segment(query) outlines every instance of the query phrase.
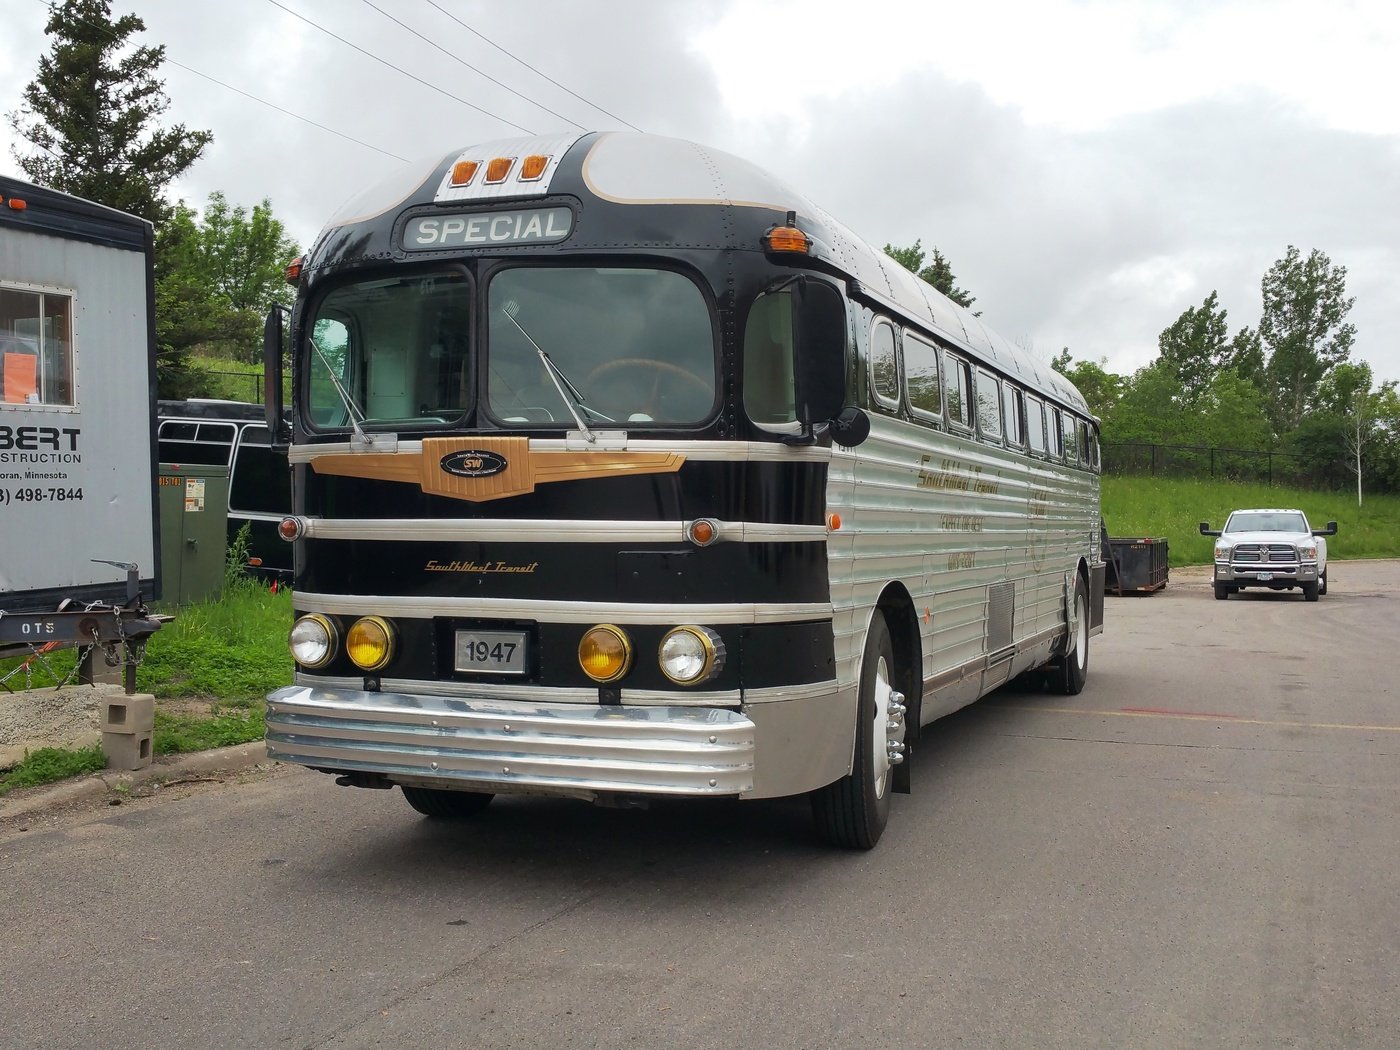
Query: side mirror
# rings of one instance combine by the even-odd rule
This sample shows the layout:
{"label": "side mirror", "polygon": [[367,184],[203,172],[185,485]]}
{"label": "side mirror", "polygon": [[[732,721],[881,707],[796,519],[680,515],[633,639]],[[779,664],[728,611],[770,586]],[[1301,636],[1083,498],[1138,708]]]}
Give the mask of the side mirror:
{"label": "side mirror", "polygon": [[1211,537],[1218,537],[1220,534],[1220,530],[1211,530],[1208,521],[1203,521],[1199,523],[1199,530],[1201,535]]}
{"label": "side mirror", "polygon": [[1338,528],[1338,523],[1335,521],[1328,521],[1325,529],[1319,530],[1313,530],[1313,536],[1331,536],[1336,535]]}
{"label": "side mirror", "polygon": [[836,419],[845,404],[847,331],[845,307],[842,295],[835,287],[823,281],[802,277],[797,282],[794,345],[795,359],[794,366],[797,419],[806,431]]}
{"label": "side mirror", "polygon": [[282,393],[283,385],[283,365],[285,349],[284,330],[284,315],[290,313],[285,306],[275,305],[269,312],[265,321],[263,343],[264,389],[264,409],[271,443],[274,447],[285,446],[290,442],[285,419]]}

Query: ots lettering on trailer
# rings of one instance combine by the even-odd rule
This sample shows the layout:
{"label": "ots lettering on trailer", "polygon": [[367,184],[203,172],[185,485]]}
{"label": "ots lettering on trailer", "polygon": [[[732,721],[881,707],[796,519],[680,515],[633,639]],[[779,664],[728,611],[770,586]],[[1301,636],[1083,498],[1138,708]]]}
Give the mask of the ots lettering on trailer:
{"label": "ots lettering on trailer", "polygon": [[414,217],[407,222],[402,235],[402,248],[406,251],[419,251],[457,247],[496,247],[517,244],[548,244],[566,240],[573,231],[573,212],[565,206],[524,210],[452,214]]}

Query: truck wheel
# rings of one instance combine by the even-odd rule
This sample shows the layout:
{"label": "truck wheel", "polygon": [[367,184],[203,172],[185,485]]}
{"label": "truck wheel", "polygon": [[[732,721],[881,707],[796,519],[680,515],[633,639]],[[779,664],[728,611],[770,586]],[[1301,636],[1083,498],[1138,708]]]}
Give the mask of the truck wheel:
{"label": "truck wheel", "polygon": [[1227,600],[1231,592],[1231,588],[1223,584],[1217,583],[1214,586],[1214,597],[1218,600]]}
{"label": "truck wheel", "polygon": [[1327,571],[1328,570],[1324,569],[1320,575],[1318,593],[1321,595],[1327,595],[1328,582]]}
{"label": "truck wheel", "polygon": [[[877,611],[872,619],[861,664],[854,753],[851,773],[811,793],[810,798],[814,822],[821,838],[830,845],[847,849],[871,849],[878,841],[888,821],[895,766],[890,757],[893,742],[904,743],[903,714],[891,714],[891,697],[899,697],[892,684],[896,679],[893,647],[883,615]],[[893,720],[902,724],[894,735],[886,726]]]}
{"label": "truck wheel", "polygon": [[1320,590],[1319,582],[1313,581],[1311,582],[1305,582],[1301,584],[1304,599],[1308,602],[1314,602],[1318,601]]}
{"label": "truck wheel", "polygon": [[427,817],[439,819],[451,819],[467,817],[484,810],[494,796],[489,793],[421,788],[401,785],[403,795],[413,809]]}
{"label": "truck wheel", "polygon": [[1066,647],[1057,667],[1049,673],[1048,680],[1052,691],[1066,695],[1079,695],[1087,680],[1089,633],[1089,624],[1087,596],[1082,577],[1076,574],[1072,616],[1067,628]]}

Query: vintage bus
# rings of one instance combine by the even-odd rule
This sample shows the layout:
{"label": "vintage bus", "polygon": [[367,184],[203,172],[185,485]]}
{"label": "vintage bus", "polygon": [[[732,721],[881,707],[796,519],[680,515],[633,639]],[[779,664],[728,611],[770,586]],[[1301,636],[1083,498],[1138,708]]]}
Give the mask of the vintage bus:
{"label": "vintage bus", "polygon": [[1103,628],[1097,423],[1071,383],[1012,345],[781,182],[736,157],[689,142],[641,134],[591,133],[487,142],[415,168],[350,202],[289,271],[299,290],[286,330],[271,314],[265,348],[269,425],[279,427],[284,353],[294,368],[289,442],[294,510],[279,527],[294,547],[294,684],[268,696],[268,754],[337,775],[341,785],[400,788],[412,807],[434,818],[469,815],[498,794],[541,794],[630,806],[658,796],[810,797],[817,832],[835,846],[869,848],[881,837],[894,792],[909,790],[909,758],[927,725],[1018,676],[1033,674],[1071,695],[1084,686],[1090,638]]}

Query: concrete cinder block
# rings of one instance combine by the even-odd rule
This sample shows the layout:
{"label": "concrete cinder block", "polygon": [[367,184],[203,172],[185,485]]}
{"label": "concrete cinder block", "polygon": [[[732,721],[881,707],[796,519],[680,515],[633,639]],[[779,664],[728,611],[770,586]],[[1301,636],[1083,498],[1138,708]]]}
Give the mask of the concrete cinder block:
{"label": "concrete cinder block", "polygon": [[148,730],[140,733],[102,733],[101,744],[110,768],[130,770],[139,770],[151,764],[153,756],[153,731]]}
{"label": "concrete cinder block", "polygon": [[99,711],[99,730],[104,734],[132,734],[149,733],[154,727],[154,696],[149,694],[134,694],[104,698]]}

